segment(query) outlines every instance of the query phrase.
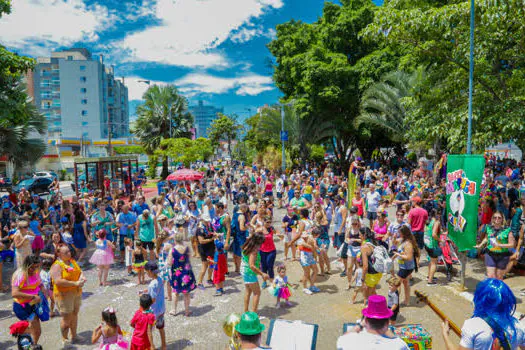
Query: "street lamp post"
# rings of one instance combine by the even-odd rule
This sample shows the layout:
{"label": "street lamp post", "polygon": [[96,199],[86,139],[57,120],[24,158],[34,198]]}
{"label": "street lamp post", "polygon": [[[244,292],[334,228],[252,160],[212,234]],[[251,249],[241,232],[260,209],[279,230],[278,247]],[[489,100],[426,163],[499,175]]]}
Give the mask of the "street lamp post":
{"label": "street lamp post", "polygon": [[281,110],[281,133],[282,153],[282,169],[283,173],[285,172],[286,168],[285,147],[284,140],[284,115],[285,117],[284,105],[282,105]]}
{"label": "street lamp post", "polygon": [[475,17],[475,0],[471,0],[470,5],[470,50],[469,73],[469,84],[468,117],[468,127],[467,150],[467,154],[471,154],[472,140],[472,107],[473,93],[474,59],[474,39]]}

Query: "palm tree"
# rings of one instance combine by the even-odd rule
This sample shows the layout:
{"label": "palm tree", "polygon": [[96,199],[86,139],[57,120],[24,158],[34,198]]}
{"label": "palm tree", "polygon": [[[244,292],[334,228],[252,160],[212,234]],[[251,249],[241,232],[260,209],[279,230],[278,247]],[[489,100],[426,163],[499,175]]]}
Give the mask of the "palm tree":
{"label": "palm tree", "polygon": [[[191,137],[191,129],[193,126],[193,118],[188,110],[188,100],[180,94],[174,85],[169,85],[163,86],[153,85],[144,93],[143,98],[145,102],[137,107],[137,120],[133,129],[133,133],[138,137],[147,154],[152,155],[160,145],[163,139],[174,138]],[[164,178],[168,176],[168,158],[164,156],[161,177]]]}
{"label": "palm tree", "polygon": [[363,123],[377,126],[387,131],[393,141],[403,141],[406,133],[406,128],[405,121],[406,111],[403,103],[403,99],[412,95],[414,89],[424,78],[424,72],[421,68],[410,74],[403,71],[395,71],[387,73],[381,80],[368,88],[364,93],[361,100],[361,114],[355,121],[357,127]]}
{"label": "palm tree", "polygon": [[15,76],[4,76],[2,80],[5,84],[0,94],[0,156],[6,156],[8,160],[14,164],[15,168],[23,166],[27,164],[35,164],[45,153],[46,149],[46,145],[42,137],[45,133],[47,126],[45,117],[39,113],[37,109],[26,92],[26,89],[20,78]]}
{"label": "palm tree", "polygon": [[[309,117],[301,118],[293,106],[284,106],[284,130],[288,132],[288,140],[284,145],[289,149],[291,153],[295,153],[300,159],[304,160],[308,159],[310,150],[307,144],[313,144],[324,141],[335,135],[334,124],[314,117]],[[268,108],[264,108],[261,113],[257,127],[258,133],[264,134],[271,138],[277,139],[276,141],[280,140],[279,136],[281,129],[281,106],[273,106]],[[292,155],[292,159],[297,158]]]}

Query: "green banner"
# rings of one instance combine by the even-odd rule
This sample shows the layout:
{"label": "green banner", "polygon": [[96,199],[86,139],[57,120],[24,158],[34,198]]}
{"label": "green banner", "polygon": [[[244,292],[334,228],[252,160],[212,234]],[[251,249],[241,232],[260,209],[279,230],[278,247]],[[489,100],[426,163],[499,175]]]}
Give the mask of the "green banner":
{"label": "green banner", "polygon": [[471,250],[476,243],[478,224],[478,214],[479,198],[485,162],[483,155],[449,155],[447,161],[447,185],[446,183],[448,235],[455,243],[460,251]]}

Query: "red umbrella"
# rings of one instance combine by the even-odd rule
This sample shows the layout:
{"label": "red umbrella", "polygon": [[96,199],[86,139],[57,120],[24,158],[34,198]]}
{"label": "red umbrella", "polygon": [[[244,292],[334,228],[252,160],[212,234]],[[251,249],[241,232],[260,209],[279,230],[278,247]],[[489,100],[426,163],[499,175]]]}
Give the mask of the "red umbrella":
{"label": "red umbrella", "polygon": [[205,176],[200,172],[189,169],[181,169],[174,172],[167,177],[166,180],[171,181],[190,181],[199,180],[203,178]]}

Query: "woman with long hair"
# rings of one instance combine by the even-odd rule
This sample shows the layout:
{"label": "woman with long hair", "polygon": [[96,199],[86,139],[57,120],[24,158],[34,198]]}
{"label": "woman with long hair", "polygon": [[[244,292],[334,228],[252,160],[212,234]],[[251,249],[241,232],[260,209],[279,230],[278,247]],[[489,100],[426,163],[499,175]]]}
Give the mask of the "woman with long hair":
{"label": "woman with long hair", "polygon": [[36,255],[32,254],[25,257],[22,264],[14,273],[12,277],[12,296],[14,300],[13,305],[13,311],[18,318],[23,321],[28,321],[30,324],[30,331],[34,344],[37,344],[41,334],[41,328],[40,321],[47,321],[49,318],[49,309],[45,295],[47,292],[41,280],[39,272],[41,264],[41,259]]}
{"label": "woman with long hair", "polygon": [[82,261],[85,256],[87,252],[87,243],[89,239],[86,216],[82,209],[78,203],[73,203],[73,222],[74,220],[73,233],[74,245],[78,251],[78,261],[80,266],[82,266]]}
{"label": "woman with long hair", "polygon": [[429,214],[429,218],[425,227],[424,236],[424,241],[425,249],[430,259],[430,263],[429,268],[427,285],[430,286],[436,285],[436,280],[435,282],[434,276],[437,266],[438,259],[442,252],[439,244],[441,229],[440,214],[440,208],[430,210]]}
{"label": "woman with long hair", "polygon": [[262,228],[260,228],[252,235],[247,238],[245,243],[242,247],[241,276],[242,275],[245,287],[244,306],[244,312],[248,311],[252,293],[254,297],[252,305],[252,311],[257,312],[261,291],[258,280],[258,275],[262,276],[263,280],[265,281],[269,280],[269,276],[261,271],[260,266],[261,257],[260,256],[259,250],[261,246],[265,241],[265,237],[262,233]]}
{"label": "woman with long hair", "polygon": [[449,334],[449,329],[448,322],[443,323],[442,328],[442,333],[447,350],[484,349],[525,349],[525,331],[518,321],[514,316],[516,309],[516,298],[511,290],[503,281],[492,278],[488,278],[478,284],[474,296],[474,309],[473,316],[464,322],[461,332],[461,338],[459,347],[452,343]]}
{"label": "woman with long hair", "polygon": [[506,269],[510,259],[511,253],[509,249],[514,248],[515,244],[515,239],[510,228],[505,226],[504,216],[502,212],[496,211],[492,217],[492,223],[486,226],[486,237],[480,244],[480,246],[486,243],[488,252],[485,255],[485,262],[487,273],[487,277],[503,280]]}
{"label": "woman with long hair", "polygon": [[347,276],[349,285],[349,289],[351,286],[351,282],[353,275],[354,267],[356,264],[358,256],[361,250],[362,241],[361,232],[364,228],[361,227],[361,222],[360,218],[356,215],[352,215],[349,219],[350,223],[350,227],[347,231],[345,235],[345,242],[347,245],[347,269],[348,271]]}
{"label": "woman with long hair", "polygon": [[240,269],[242,254],[242,247],[246,240],[248,234],[249,220],[249,206],[244,203],[240,204],[237,212],[233,213],[232,220],[232,227],[233,241],[232,243],[233,259],[235,266],[235,272],[240,274]]}
{"label": "woman with long hair", "polygon": [[397,259],[399,268],[398,275],[402,282],[404,290],[404,295],[405,299],[404,304],[409,305],[410,301],[410,291],[409,278],[416,267],[416,262],[420,254],[415,237],[408,226],[404,225],[399,228],[400,241],[396,242],[397,250],[392,257]]}
{"label": "woman with long hair", "polygon": [[364,282],[363,291],[364,301],[366,305],[369,295],[375,295],[376,293],[377,284],[379,283],[382,277],[382,273],[376,271],[372,264],[371,257],[374,251],[374,247],[378,244],[375,238],[375,234],[369,228],[365,228],[360,230],[360,238],[362,242],[361,246],[360,251],[363,267],[363,274],[362,279]]}

